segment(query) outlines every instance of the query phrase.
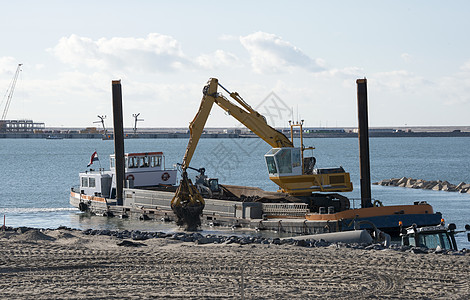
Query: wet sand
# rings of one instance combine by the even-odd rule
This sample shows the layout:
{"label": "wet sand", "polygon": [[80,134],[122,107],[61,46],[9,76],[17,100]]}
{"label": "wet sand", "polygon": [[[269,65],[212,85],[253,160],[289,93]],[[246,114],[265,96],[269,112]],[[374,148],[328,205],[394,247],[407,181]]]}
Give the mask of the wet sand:
{"label": "wet sand", "polygon": [[233,299],[331,299],[335,298],[362,299],[470,299],[470,254],[418,254],[387,249],[383,250],[370,250],[343,248],[333,245],[327,247],[309,248],[290,245],[242,244],[209,244],[203,245],[164,238],[151,239],[143,241],[131,241],[139,247],[118,246],[124,240],[109,236],[97,236],[85,235],[80,231],[62,229],[19,233],[15,231],[0,232],[0,299],[98,299],[109,298],[144,299],[152,298]]}

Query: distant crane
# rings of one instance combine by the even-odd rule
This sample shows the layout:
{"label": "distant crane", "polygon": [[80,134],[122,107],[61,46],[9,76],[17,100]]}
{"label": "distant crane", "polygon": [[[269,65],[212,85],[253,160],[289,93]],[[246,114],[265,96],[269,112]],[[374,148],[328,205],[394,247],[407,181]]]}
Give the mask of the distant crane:
{"label": "distant crane", "polygon": [[15,73],[11,83],[5,94],[4,99],[2,102],[2,104],[5,100],[5,96],[6,97],[6,101],[5,105],[1,119],[1,121],[4,121],[6,118],[8,111],[12,98],[13,94],[16,84],[19,74],[20,73],[22,64],[18,64],[18,66]]}
{"label": "distant crane", "polygon": [[137,129],[137,122],[140,121],[145,121],[142,119],[138,119],[138,116],[141,114],[139,113],[135,114],[132,114],[132,117],[133,115],[135,122],[134,120],[134,125],[133,129],[134,135],[136,135]]}

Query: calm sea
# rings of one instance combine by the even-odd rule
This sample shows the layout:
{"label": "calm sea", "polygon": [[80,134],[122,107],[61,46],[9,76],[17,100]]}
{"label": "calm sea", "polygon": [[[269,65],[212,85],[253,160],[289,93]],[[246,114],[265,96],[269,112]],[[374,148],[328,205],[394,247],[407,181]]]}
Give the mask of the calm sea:
{"label": "calm sea", "polygon": [[[85,171],[92,152],[97,151],[99,159],[94,166],[109,169],[109,155],[113,152],[114,146],[113,141],[86,139],[78,140],[0,139],[0,164],[2,177],[0,181],[0,216],[5,215],[7,226],[25,226],[55,228],[61,225],[81,229],[94,228],[156,230],[169,232],[179,230],[173,226],[158,222],[112,219],[101,217],[86,217],[69,205],[69,193],[71,186],[78,186],[78,172]],[[373,181],[403,176],[430,180],[445,180],[457,184],[463,181],[470,184],[470,138],[372,138],[370,142],[371,162],[371,175]],[[201,139],[191,165],[196,168],[205,167],[209,176],[219,178],[219,182],[228,184],[257,186],[267,190],[276,190],[276,186],[268,179],[263,157],[270,147],[259,139]],[[411,204],[415,201],[426,201],[432,205],[435,211],[441,211],[447,222],[454,222],[460,230],[470,221],[470,194],[466,194],[387,187],[372,186],[373,198],[381,200],[385,205]],[[360,198],[359,177],[358,144],[357,139],[342,138],[344,139],[305,139],[305,146],[316,146],[315,153],[318,167],[330,167],[343,166],[350,174],[356,190],[345,194],[351,198]],[[166,167],[171,168],[182,159],[187,143],[186,139],[126,139],[125,144],[125,152],[140,152],[163,151],[166,158]],[[466,238],[466,233],[458,235],[459,248],[470,248]],[[360,201],[356,201],[357,207]]]}

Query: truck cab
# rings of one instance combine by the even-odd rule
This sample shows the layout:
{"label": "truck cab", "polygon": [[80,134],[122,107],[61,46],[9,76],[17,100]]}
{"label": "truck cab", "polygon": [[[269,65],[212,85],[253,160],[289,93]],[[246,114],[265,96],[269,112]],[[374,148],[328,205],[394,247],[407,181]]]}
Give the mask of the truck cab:
{"label": "truck cab", "polygon": [[[435,249],[439,247],[443,250],[458,250],[457,245],[455,238],[456,230],[455,232],[456,226],[453,222],[446,226],[442,223],[439,225],[435,226],[417,227],[415,223],[410,227],[401,229],[402,245],[417,247],[424,247],[430,249]],[[465,227],[468,228],[468,225]]]}

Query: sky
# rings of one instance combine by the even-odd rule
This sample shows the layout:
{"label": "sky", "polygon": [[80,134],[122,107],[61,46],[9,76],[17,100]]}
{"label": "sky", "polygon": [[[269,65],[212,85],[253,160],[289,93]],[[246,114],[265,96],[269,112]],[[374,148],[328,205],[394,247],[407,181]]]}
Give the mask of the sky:
{"label": "sky", "polygon": [[[186,127],[196,114],[202,97],[202,90],[209,78],[214,77],[231,92],[238,92],[245,101],[264,115],[272,127],[286,126],[289,120],[304,120],[307,127],[357,127],[356,79],[367,78],[369,105],[369,125],[373,127],[398,126],[468,126],[470,107],[470,76],[469,1],[213,1],[88,1],[12,1],[0,0],[3,15],[0,19],[1,46],[0,51],[0,89],[2,96],[0,111],[4,110],[8,89],[18,64],[23,64],[6,119],[29,119],[45,123],[47,127],[97,127],[98,115],[105,116],[107,125],[112,126],[112,80],[122,80],[124,127],[133,127],[133,114],[140,113],[139,127]],[[237,127],[240,123],[215,106],[206,127]]]}

